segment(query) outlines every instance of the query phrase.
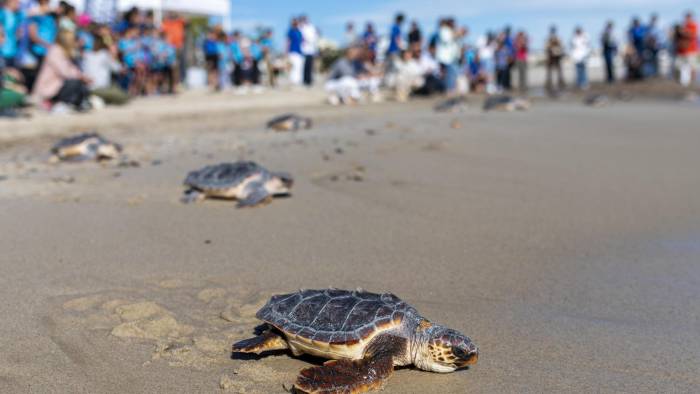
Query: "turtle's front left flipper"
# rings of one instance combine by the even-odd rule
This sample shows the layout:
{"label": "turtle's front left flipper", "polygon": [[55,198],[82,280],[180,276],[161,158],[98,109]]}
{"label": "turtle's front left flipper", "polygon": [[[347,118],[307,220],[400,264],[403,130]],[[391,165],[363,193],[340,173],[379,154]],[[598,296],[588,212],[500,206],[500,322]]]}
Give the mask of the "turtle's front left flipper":
{"label": "turtle's front left flipper", "polygon": [[393,359],[389,354],[373,356],[358,361],[340,360],[332,360],[327,362],[322,366],[307,368],[301,371],[294,388],[296,392],[314,394],[337,393],[360,393],[380,389],[393,372]]}
{"label": "turtle's front left flipper", "polygon": [[255,182],[257,183],[252,183],[246,187],[247,195],[242,199],[238,201],[237,208],[249,207],[253,207],[261,205],[268,203],[272,200],[272,194],[271,196],[262,183]]}
{"label": "turtle's front left flipper", "polygon": [[405,338],[384,334],[373,339],[365,353],[364,358],[360,360],[332,360],[327,362],[322,366],[308,368],[301,371],[294,388],[297,392],[313,394],[348,393],[354,394],[381,389],[394,370],[394,358],[405,356],[407,349],[407,342]]}

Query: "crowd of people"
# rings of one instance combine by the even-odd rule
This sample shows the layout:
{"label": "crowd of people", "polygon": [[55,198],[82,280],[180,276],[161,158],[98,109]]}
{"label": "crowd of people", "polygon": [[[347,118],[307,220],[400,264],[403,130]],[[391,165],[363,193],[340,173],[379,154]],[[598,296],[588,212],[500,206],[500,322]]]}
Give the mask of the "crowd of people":
{"label": "crowd of people", "polygon": [[48,0],[39,0],[32,8],[22,9],[19,0],[3,0],[0,7],[0,77],[1,84],[0,110],[6,113],[25,103],[30,94],[34,104],[53,112],[84,111],[106,104],[123,104],[136,95],[174,93],[179,79],[179,55],[184,44],[185,20],[176,15],[169,15],[157,28],[153,12],[143,12],[133,7],[114,23],[98,23],[86,14],[78,15],[74,6],[62,0],[54,9]]}
{"label": "crowd of people", "polygon": [[[347,23],[344,36],[345,56],[332,67],[326,87],[330,103],[355,102],[367,91],[373,100],[377,100],[378,86],[393,88],[397,100],[405,100],[410,95],[450,94],[472,92],[500,93],[515,90],[528,92],[528,68],[531,63],[529,35],[523,30],[515,32],[508,26],[499,31],[488,32],[472,44],[469,40],[469,28],[458,26],[454,18],[441,18],[434,33],[426,37],[417,21],[412,21],[408,30],[404,31],[405,15],[397,14],[387,35],[388,40],[383,51],[379,49],[380,40],[372,23],[367,23],[364,32],[358,34],[353,23]],[[686,86],[697,80],[698,58],[698,40],[697,27],[692,14],[688,11],[682,23],[677,24],[665,35],[658,26],[658,17],[653,14],[646,25],[635,17],[626,33],[623,50],[618,53],[618,43],[613,22],[608,22],[600,35],[600,46],[608,83],[617,82],[617,63],[621,61],[625,69],[625,80],[634,81],[661,76],[660,54],[666,50],[671,60],[669,77],[679,81]],[[575,87],[584,90],[589,88],[588,66],[594,53],[592,40],[582,27],[576,27],[568,43],[559,37],[556,26],[552,26],[544,44],[544,60],[546,68],[546,90],[553,94],[565,88],[564,62],[567,58],[575,65]]]}
{"label": "crowd of people", "polygon": [[[174,93],[188,66],[186,59],[187,20],[170,12],[161,20],[156,20],[153,12],[133,8],[109,22],[99,22],[86,14],[78,15],[75,7],[64,0],[53,8],[49,0],[39,0],[29,8],[22,8],[19,0],[0,0],[0,115],[22,105],[31,97],[34,104],[51,112],[84,111],[105,104],[121,104],[136,96]],[[515,90],[525,93],[529,88],[529,66],[534,64],[528,32],[507,27],[487,33],[471,42],[469,29],[451,17],[440,18],[434,30],[427,34],[416,20],[407,23],[405,15],[398,13],[386,35],[380,35],[370,21],[359,33],[352,22],[346,25],[342,53],[327,71],[324,86],[331,104],[352,103],[366,99],[377,101],[384,99],[381,92],[392,91],[396,100],[403,101],[414,95],[461,94],[468,92],[500,93]],[[191,56],[189,63],[201,61],[206,72],[208,84],[214,91],[233,86],[237,92],[261,91],[263,86],[276,87],[279,74],[284,74],[291,86],[313,86],[322,35],[305,14],[292,18],[284,39],[284,51],[276,53],[272,29],[259,29],[255,35],[247,35],[238,30],[227,32],[220,26],[207,27],[202,36],[193,39],[196,56]],[[600,35],[599,43],[608,83],[618,81],[618,65],[624,65],[625,80],[634,81],[661,76],[660,56],[665,50],[671,61],[671,77],[687,86],[697,80],[698,56],[697,24],[690,11],[668,32],[661,31],[656,14],[645,23],[634,17],[619,46],[614,23],[609,21]],[[553,25],[543,47],[547,89],[554,93],[565,87],[564,58],[575,65],[575,86],[579,89],[588,89],[588,68],[594,44],[583,27],[576,27],[567,43],[561,38]]]}

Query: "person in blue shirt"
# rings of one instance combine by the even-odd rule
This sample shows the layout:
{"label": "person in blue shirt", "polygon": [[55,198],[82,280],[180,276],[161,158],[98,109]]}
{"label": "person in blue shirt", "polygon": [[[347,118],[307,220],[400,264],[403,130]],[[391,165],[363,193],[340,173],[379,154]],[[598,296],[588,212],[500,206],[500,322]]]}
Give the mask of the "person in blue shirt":
{"label": "person in blue shirt", "polygon": [[50,9],[49,0],[39,0],[38,8],[29,19],[29,29],[28,31],[31,42],[30,50],[37,59],[37,68],[40,69],[43,59],[46,55],[50,46],[55,42],[58,31],[57,19],[55,13]]}
{"label": "person in blue shirt", "polygon": [[376,61],[376,57],[378,38],[375,31],[374,26],[370,21],[366,25],[365,30],[362,36],[362,40],[368,51],[369,60],[373,65]]}
{"label": "person in blue shirt", "polygon": [[20,9],[19,0],[7,0],[4,7],[0,8],[0,26],[4,32],[4,40],[0,48],[0,55],[4,60],[5,66],[13,68],[16,67],[16,58],[18,53],[19,31],[24,19],[24,14]]}
{"label": "person in blue shirt", "polygon": [[203,44],[203,50],[205,57],[206,66],[208,77],[208,85],[214,89],[218,90],[219,86],[219,76],[218,71],[219,67],[220,55],[218,40],[218,30],[213,29],[208,32]]}
{"label": "person in blue shirt", "polygon": [[402,35],[401,28],[405,18],[403,14],[400,13],[395,16],[395,21],[390,30],[390,35],[389,33],[390,40],[389,45],[387,51],[387,56],[395,56],[399,54],[403,47]]}
{"label": "person in blue shirt", "polygon": [[293,17],[290,28],[287,34],[288,46],[288,55],[291,66],[289,77],[291,83],[298,86],[302,84],[303,80],[305,58],[301,48],[303,39],[302,34],[299,28],[299,23],[297,19]]}

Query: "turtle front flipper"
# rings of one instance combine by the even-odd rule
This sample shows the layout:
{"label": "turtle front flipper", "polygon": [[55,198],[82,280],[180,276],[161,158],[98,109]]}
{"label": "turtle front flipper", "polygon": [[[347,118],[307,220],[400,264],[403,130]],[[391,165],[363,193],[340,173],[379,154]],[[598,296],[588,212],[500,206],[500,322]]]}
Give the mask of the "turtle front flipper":
{"label": "turtle front flipper", "polygon": [[238,208],[249,207],[253,207],[261,205],[268,203],[272,200],[272,197],[266,189],[262,183],[257,182],[247,186],[246,189],[247,193],[245,198],[239,200],[237,206]]}
{"label": "turtle front flipper", "polygon": [[189,189],[184,192],[184,193],[180,200],[183,203],[188,204],[198,202],[204,200],[206,197],[204,193],[195,189]]}
{"label": "turtle front flipper", "polygon": [[393,357],[387,353],[382,355],[373,356],[360,360],[353,361],[345,360],[332,360],[327,362],[322,366],[307,368],[301,371],[294,387],[294,392],[314,394],[329,393],[360,393],[380,389],[393,372]]}
{"label": "turtle front flipper", "polygon": [[237,342],[233,345],[232,350],[235,353],[253,353],[258,354],[269,351],[284,350],[288,348],[288,344],[284,338],[274,332],[268,331],[258,336]]}
{"label": "turtle front flipper", "polygon": [[354,394],[381,389],[393,372],[394,368],[394,357],[400,357],[407,352],[407,342],[405,338],[385,334],[377,336],[368,347],[362,360],[332,360],[327,362],[322,366],[307,368],[301,371],[294,388],[297,392],[313,394],[340,393],[349,393]]}

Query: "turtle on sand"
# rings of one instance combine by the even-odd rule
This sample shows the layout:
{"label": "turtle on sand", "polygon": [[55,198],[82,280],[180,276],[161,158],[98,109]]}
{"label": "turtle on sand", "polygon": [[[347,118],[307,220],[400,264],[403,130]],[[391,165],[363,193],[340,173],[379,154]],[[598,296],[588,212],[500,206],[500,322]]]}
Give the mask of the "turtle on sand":
{"label": "turtle on sand", "polygon": [[489,96],[484,102],[483,107],[484,111],[490,111],[495,110],[511,112],[517,110],[526,110],[530,108],[531,104],[527,99],[513,97],[508,95],[495,95],[493,96]]}
{"label": "turtle on sand", "polygon": [[276,131],[297,131],[301,129],[310,129],[312,126],[312,120],[307,117],[303,117],[299,115],[290,113],[278,116],[268,121],[267,126],[268,129],[272,129]]}
{"label": "turtle on sand", "polygon": [[311,393],[359,393],[381,388],[397,366],[413,365],[425,371],[447,373],[476,363],[478,358],[478,348],[468,337],[456,331],[431,322],[420,315],[417,310],[392,294],[376,294],[360,290],[354,291],[329,289],[325,290],[303,290],[295,293],[273,296],[264,307],[258,311],[256,316],[265,322],[258,330],[259,336],[233,344],[233,353],[261,353],[269,351],[289,349],[294,355],[309,354],[329,359],[324,365],[302,369],[293,388],[298,392]]}
{"label": "turtle on sand", "polygon": [[281,172],[272,172],[252,161],[240,161],[232,163],[222,163],[205,167],[189,173],[183,184],[188,187],[182,199],[186,204],[207,198],[236,199],[239,207],[250,207],[270,202],[273,196],[289,195],[293,182],[291,175]]}
{"label": "turtle on sand", "polygon": [[455,97],[449,98],[438,103],[434,107],[434,112],[447,112],[451,113],[460,112],[464,111],[467,108],[468,102],[465,96],[459,96]]}
{"label": "turtle on sand", "polygon": [[122,146],[106,139],[96,133],[92,132],[90,133],[83,133],[70,137],[64,138],[54,145],[51,150],[52,156],[51,161],[69,161],[106,160],[118,158],[122,150]]}
{"label": "turtle on sand", "polygon": [[610,98],[605,94],[598,93],[594,93],[586,96],[583,101],[585,105],[593,107],[602,107],[608,105],[610,102]]}

